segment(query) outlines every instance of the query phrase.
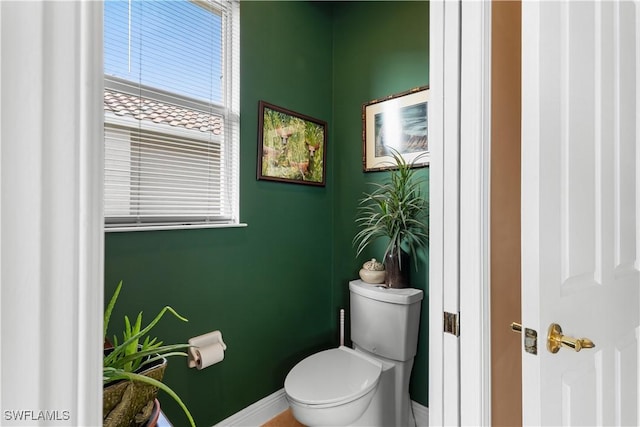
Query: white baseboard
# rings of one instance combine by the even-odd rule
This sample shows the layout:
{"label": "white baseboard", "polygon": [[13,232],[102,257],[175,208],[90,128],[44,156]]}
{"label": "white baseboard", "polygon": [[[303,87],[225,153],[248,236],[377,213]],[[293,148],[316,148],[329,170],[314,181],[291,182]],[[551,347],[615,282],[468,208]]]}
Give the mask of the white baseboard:
{"label": "white baseboard", "polygon": [[414,416],[416,423],[416,427],[429,427],[429,415],[428,408],[415,401],[412,401],[412,408]]}
{"label": "white baseboard", "polygon": [[[215,425],[217,427],[255,427],[260,426],[273,418],[288,408],[288,404],[285,394],[284,389],[280,389],[272,394],[249,406]],[[412,400],[412,407],[417,427],[428,427],[428,408]]]}
{"label": "white baseboard", "polygon": [[260,426],[287,409],[288,405],[285,394],[284,389],[280,389],[272,394],[254,403],[215,425],[222,427],[255,427]]}

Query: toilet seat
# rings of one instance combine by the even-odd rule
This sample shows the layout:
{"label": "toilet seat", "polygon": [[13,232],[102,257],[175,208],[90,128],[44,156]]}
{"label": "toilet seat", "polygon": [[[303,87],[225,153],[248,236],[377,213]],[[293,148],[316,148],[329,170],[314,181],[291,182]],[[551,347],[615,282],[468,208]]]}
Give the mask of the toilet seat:
{"label": "toilet seat", "polygon": [[290,371],[285,380],[284,386],[287,397],[302,405],[318,407],[334,406],[347,403],[357,399],[369,392],[377,386],[382,370],[381,363],[349,348],[343,346],[338,348],[327,350],[311,355],[300,362]]}

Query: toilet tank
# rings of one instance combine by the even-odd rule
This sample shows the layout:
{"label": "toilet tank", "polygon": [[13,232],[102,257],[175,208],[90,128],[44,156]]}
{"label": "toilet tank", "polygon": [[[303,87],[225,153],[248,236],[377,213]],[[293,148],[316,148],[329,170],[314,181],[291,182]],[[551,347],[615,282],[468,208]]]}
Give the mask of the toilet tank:
{"label": "toilet tank", "polygon": [[407,361],[415,356],[417,348],[418,332],[423,293],[420,289],[406,288],[388,288],[365,283],[359,280],[349,282],[350,296],[350,311],[351,339],[354,344],[374,354],[397,361]]}

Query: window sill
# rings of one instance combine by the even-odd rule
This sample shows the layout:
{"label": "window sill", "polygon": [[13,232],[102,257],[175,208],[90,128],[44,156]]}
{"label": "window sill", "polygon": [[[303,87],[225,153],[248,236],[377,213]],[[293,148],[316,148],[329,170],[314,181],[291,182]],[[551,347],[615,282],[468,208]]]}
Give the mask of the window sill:
{"label": "window sill", "polygon": [[116,232],[126,232],[149,231],[177,230],[190,229],[220,228],[243,228],[249,225],[245,223],[229,224],[214,224],[203,223],[199,224],[191,224],[159,225],[155,224],[153,225],[137,226],[105,227],[104,231],[107,233]]}

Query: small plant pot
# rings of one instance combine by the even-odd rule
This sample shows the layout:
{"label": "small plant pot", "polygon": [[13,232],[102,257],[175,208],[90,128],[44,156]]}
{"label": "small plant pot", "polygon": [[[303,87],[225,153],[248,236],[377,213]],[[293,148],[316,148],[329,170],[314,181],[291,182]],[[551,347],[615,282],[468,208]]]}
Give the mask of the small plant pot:
{"label": "small plant pot", "polygon": [[403,250],[400,251],[400,258],[394,247],[385,257],[385,265],[386,275],[385,284],[391,288],[406,288],[410,286],[409,278],[410,262],[410,256]]}
{"label": "small plant pot", "polygon": [[[145,425],[153,413],[154,405],[157,393],[157,388],[151,385],[136,381],[121,380],[111,383],[105,384],[103,390],[103,427],[136,427]],[[167,364],[166,358],[162,358],[154,363],[150,366],[144,368],[139,374],[161,381],[163,377]]]}

